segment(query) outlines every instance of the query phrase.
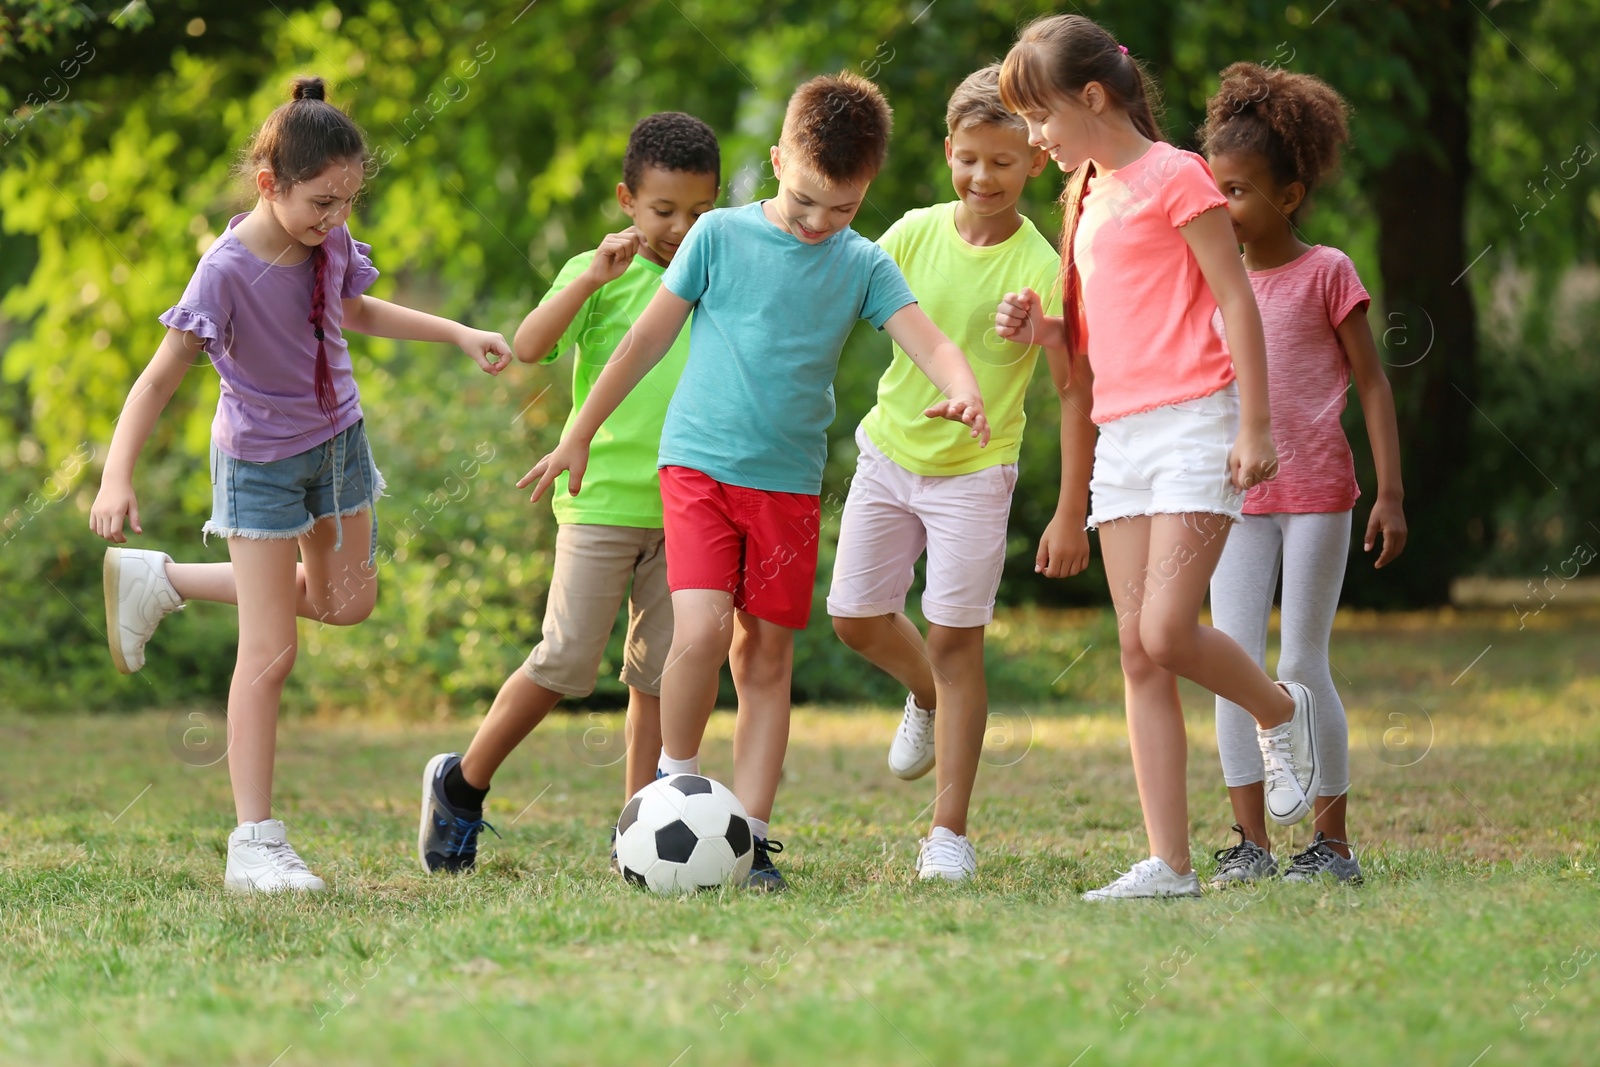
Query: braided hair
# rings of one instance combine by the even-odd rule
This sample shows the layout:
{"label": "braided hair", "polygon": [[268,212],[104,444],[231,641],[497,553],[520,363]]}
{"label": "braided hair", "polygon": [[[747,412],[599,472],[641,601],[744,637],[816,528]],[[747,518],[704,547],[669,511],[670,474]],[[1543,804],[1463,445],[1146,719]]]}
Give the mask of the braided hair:
{"label": "braided hair", "polygon": [[[352,160],[364,165],[367,153],[362,131],[346,113],[326,101],[324,79],[304,75],[293,80],[290,100],[276,108],[255,134],[245,152],[243,164],[246,171],[269,169],[281,190],[310,179],[335,161]],[[325,349],[327,252],[321,244],[311,250],[315,276],[308,320],[317,343],[314,382],[318,405],[332,423],[336,418],[337,400]]]}

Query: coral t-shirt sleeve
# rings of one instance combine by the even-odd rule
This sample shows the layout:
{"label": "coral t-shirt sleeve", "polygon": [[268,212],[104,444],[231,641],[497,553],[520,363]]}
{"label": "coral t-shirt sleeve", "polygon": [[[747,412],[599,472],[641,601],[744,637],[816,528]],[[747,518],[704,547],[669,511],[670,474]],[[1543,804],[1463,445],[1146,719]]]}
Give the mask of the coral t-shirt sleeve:
{"label": "coral t-shirt sleeve", "polygon": [[1342,253],[1336,252],[1329,270],[1325,291],[1329,322],[1336,330],[1357,308],[1364,311],[1370,303],[1370,295],[1363,285],[1352,261]]}
{"label": "coral t-shirt sleeve", "polygon": [[1161,184],[1162,205],[1172,225],[1181,228],[1208,210],[1226,206],[1227,201],[1218,188],[1214,176],[1205,161],[1194,153],[1179,151],[1170,156],[1170,167],[1162,167],[1173,171]]}

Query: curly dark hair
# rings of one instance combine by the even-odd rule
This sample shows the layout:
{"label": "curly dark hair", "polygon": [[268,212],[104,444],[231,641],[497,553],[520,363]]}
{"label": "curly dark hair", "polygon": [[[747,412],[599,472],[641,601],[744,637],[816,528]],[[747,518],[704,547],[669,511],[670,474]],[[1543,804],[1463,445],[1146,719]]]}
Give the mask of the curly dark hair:
{"label": "curly dark hair", "polygon": [[624,157],[623,180],[630,191],[636,191],[644,170],[652,166],[668,170],[713,175],[720,187],[720,148],[714,131],[702,120],[681,112],[659,112],[639,120],[632,129]]}
{"label": "curly dark hair", "polygon": [[892,129],[892,110],[878,87],[866,78],[847,70],[838,74],[817,76],[799,86],[788,101],[780,139],[780,151],[827,186],[873,180],[884,164]]}
{"label": "curly dark hair", "polygon": [[1222,70],[1220,90],[1207,102],[1207,116],[1199,135],[1203,152],[1210,157],[1233,152],[1254,153],[1266,159],[1273,176],[1282,186],[1299,181],[1309,194],[1338,169],[1342,147],[1349,142],[1349,105],[1330,85],[1314,76],[1270,68],[1242,61]]}

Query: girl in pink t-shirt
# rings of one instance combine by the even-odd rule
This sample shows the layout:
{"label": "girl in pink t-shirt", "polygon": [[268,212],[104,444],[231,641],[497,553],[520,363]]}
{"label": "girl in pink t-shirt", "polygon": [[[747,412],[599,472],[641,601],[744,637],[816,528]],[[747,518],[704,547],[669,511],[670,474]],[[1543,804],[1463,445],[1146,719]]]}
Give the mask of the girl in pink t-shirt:
{"label": "girl in pink t-shirt", "polygon": [[126,674],[143,667],[145,646],[163,617],[193,599],[238,605],[239,641],[227,712],[227,755],[239,826],[229,835],[224,885],[237,892],[324,889],[288,842],[283,822],[271,817],[276,727],[282,688],[297,655],[297,616],[335,625],[353,625],[369,616],[377,595],[375,502],[384,488],[368,446],[344,330],[394,338],[453,342],[491,374],[508,365],[510,350],[503,337],[362,295],[376,277],[367,246],[352,239],[345,224],[364,177],[366,150],[362,132],[344,112],[325,102],[322,78],[298,78],[290,101],[275,110],[252,140],[242,169],[260,196],[252,212],[237,216],[205,254],[178,304],[161,316],[167,335],[131,390],[117,424],[90,521],[94,532],[117,545],[127,543],[124,526],[141,533],[132,469],[155,423],[189,368],[206,354],[222,382],[212,437],[213,512],[203,531],[227,538],[231,563],[177,564],[162,552],[109,547],[104,566],[108,638],[115,666]]}
{"label": "girl in pink t-shirt", "polygon": [[[1186,735],[1176,680],[1185,677],[1242,706],[1256,722],[1256,740],[1268,773],[1267,808],[1282,822],[1308,815],[1318,784],[1315,695],[1298,681],[1275,683],[1236,641],[1198,621],[1208,584],[1246,490],[1276,475],[1261,322],[1221,196],[1203,159],[1162,142],[1144,69],[1105,29],[1079,15],[1045,17],[1029,25],[1002,64],[1001,91],[1005,104],[1028,122],[1031,141],[1073,175],[1063,196],[1063,318],[1044,317],[1038,295],[1028,290],[1002,301],[996,319],[1000,336],[1069,350],[1093,376],[1091,416],[1100,429],[1091,484],[1090,526],[1098,529],[1118,624],[1131,750],[1151,856],[1085,899],[1199,895],[1190,855],[1186,793]],[[1219,307],[1233,345],[1225,346],[1210,324]]]}
{"label": "girl in pink t-shirt", "polygon": [[[1348,736],[1344,710],[1332,678],[1329,641],[1346,565],[1357,487],[1352,456],[1339,420],[1350,378],[1355,378],[1377,468],[1378,494],[1366,527],[1365,550],[1384,540],[1375,566],[1382,567],[1401,553],[1406,537],[1394,401],[1365,314],[1370,299],[1348,257],[1334,248],[1305,245],[1294,229],[1307,197],[1337,165],[1341,145],[1347,141],[1347,105],[1329,85],[1313,77],[1239,62],[1224,70],[1219,91],[1210,101],[1201,139],[1228,209],[1265,327],[1269,397],[1281,470],[1276,479],[1254,487],[1245,497],[1242,519],[1229,538],[1211,583],[1212,620],[1263,664],[1272,604],[1281,566],[1283,580],[1280,672],[1304,682],[1317,695],[1320,786],[1315,801],[1315,837],[1291,862],[1285,880],[1306,881],[1322,875],[1359,883],[1362,869],[1347,842]],[[1267,834],[1262,785],[1264,769],[1244,710],[1219,695],[1216,710],[1219,750],[1240,842],[1219,852],[1214,885],[1253,881],[1278,872]]]}

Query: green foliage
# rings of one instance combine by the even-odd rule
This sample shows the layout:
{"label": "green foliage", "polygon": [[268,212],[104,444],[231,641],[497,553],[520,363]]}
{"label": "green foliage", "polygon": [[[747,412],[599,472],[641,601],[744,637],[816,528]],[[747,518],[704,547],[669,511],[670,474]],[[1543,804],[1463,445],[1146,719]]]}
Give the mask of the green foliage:
{"label": "green foliage", "polygon": [[[162,334],[155,318],[178,298],[200,253],[245,202],[229,171],[240,149],[298,72],[318,72],[367,130],[376,170],[351,229],[373,245],[382,276],[374,293],[510,333],[564,260],[625,223],[612,195],[629,127],[649,111],[680,108],[705,117],[723,138],[725,203],[771,193],[766,156],[791,88],[809,74],[850,67],[877,79],[895,107],[896,140],[856,225],[874,237],[904,210],[951,196],[942,150],[944,100],[965,73],[1004,52],[1031,9],[987,0],[944,0],[930,7],[871,0],[851,5],[625,4],[617,0],[481,5],[415,0],[251,6],[190,0],[156,20],[141,7],[34,0],[0,28],[0,92],[17,105],[86,40],[95,50],[58,106],[0,148],[0,370],[7,387],[0,413],[10,507],[82,448],[103,452],[122,400]],[[1600,25],[1600,0],[1503,3],[1490,8],[1473,75],[1475,167],[1468,251],[1494,246],[1468,279],[1486,316],[1481,424],[1467,462],[1484,489],[1474,536],[1456,548],[1461,569],[1536,568],[1597,511],[1582,397],[1593,395],[1595,305],[1584,272],[1596,256],[1599,163],[1585,166],[1519,229],[1530,181],[1566,159],[1598,116],[1593,72],[1571,45]],[[508,484],[554,439],[568,404],[568,368],[515,369],[491,386],[450,350],[360,338],[353,344],[373,441],[393,495],[379,511],[388,538],[484,443],[495,450],[468,488],[394,552],[374,621],[348,632],[309,629],[292,699],[315,705],[388,700],[430,707],[480,705],[536,638],[553,530],[546,507],[531,508]],[[1398,147],[1429,135],[1416,76],[1391,45],[1426,40],[1433,0],[1389,4],[1087,0],[1084,11],[1103,21],[1162,77],[1168,135],[1188,142],[1222,65],[1247,57],[1323,74],[1353,100],[1355,141],[1343,179],[1321,191],[1305,235],[1350,251],[1375,295],[1381,290],[1369,182]],[[231,664],[231,629],[211,624],[166,623],[145,684],[109,678],[88,625],[50,632],[79,651],[26,654],[35,635],[6,630],[26,702],[104,705],[222,696]],[[136,476],[151,544],[188,558],[223,558],[193,538],[210,505],[205,463],[217,378],[203,366],[185,384],[155,431]],[[1031,573],[1036,542],[1053,509],[1058,475],[1056,402],[1043,371],[1034,383],[1002,596],[1007,603],[1099,604],[1106,593],[1097,558],[1089,575],[1053,583]],[[98,617],[97,547],[83,520],[98,468],[81,472],[72,498],[52,505],[0,560],[0,590],[25,597],[45,555],[55,561],[62,627]],[[842,360],[824,496],[842,499],[853,463],[852,432],[889,357],[886,339],[862,327]],[[820,615],[798,642],[797,690],[807,697],[892,696],[889,685],[834,642]],[[1023,207],[1048,235],[1056,233],[1057,174],[1031,182]],[[53,655],[81,655],[94,684],[54,679],[45,668]],[[1346,416],[1368,500],[1374,490],[1358,411]],[[1413,349],[1385,351],[1398,391],[1410,387],[1403,364]],[[832,543],[826,534],[818,587],[825,591]],[[1390,343],[1389,319],[1376,307],[1374,331]],[[620,698],[613,671],[595,699]]]}

